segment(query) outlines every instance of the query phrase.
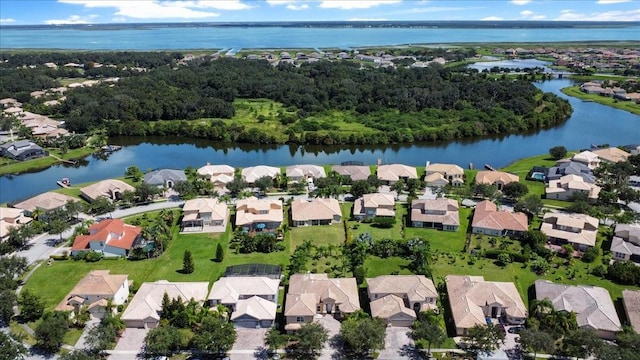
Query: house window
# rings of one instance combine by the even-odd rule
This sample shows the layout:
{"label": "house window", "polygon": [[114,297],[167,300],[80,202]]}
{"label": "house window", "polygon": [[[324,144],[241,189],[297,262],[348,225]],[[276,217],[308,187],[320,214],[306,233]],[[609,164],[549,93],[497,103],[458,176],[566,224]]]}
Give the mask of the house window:
{"label": "house window", "polygon": [[378,298],[378,294],[374,294],[374,298],[377,299]]}
{"label": "house window", "polygon": [[296,322],[300,323],[303,322],[304,322],[304,317],[300,316],[297,316],[296,318]]}
{"label": "house window", "polygon": [[317,305],[317,310],[316,310],[318,313],[322,311],[322,309],[321,305]]}

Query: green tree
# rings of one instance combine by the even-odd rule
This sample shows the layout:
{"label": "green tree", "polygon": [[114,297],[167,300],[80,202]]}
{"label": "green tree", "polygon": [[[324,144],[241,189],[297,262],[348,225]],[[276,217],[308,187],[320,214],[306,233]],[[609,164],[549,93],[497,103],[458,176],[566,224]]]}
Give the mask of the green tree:
{"label": "green tree", "polygon": [[567,154],[567,149],[563,146],[555,146],[551,148],[550,147],[549,152],[551,156],[554,160],[558,160],[564,158]]}
{"label": "green tree", "polygon": [[106,350],[115,345],[118,336],[123,329],[124,325],[122,321],[107,313],[107,316],[98,324],[93,326],[87,333],[86,344],[87,348],[92,354],[101,355]]}
{"label": "green tree", "polygon": [[222,262],[224,259],[224,250],[221,244],[222,243],[218,243],[216,248],[216,252],[215,257],[216,262]]}
{"label": "green tree", "polygon": [[40,298],[34,294],[31,293],[27,288],[20,292],[20,297],[18,302],[20,309],[20,315],[22,319],[26,322],[34,321],[42,317],[44,310],[44,304]]}
{"label": "green tree", "polygon": [[0,323],[8,324],[14,314],[13,312],[13,308],[17,303],[17,297],[13,290],[6,289],[0,291]]}
{"label": "green tree", "polygon": [[375,191],[374,189],[368,181],[362,180],[356,180],[358,181],[353,181],[349,192],[356,198],[358,198],[365,194],[371,193]]}
{"label": "green tree", "polygon": [[500,266],[504,267],[512,262],[511,256],[509,254],[502,252],[504,253],[500,253],[497,258],[497,262]]}
{"label": "green tree", "polygon": [[385,345],[385,339],[386,325],[384,320],[379,318],[372,318],[360,310],[360,314],[355,313],[350,315],[346,320],[342,322],[339,335],[346,353],[353,356],[360,358],[366,357],[375,351],[383,349]]}
{"label": "green tree", "polygon": [[191,346],[192,346],[204,352],[216,354],[224,354],[232,348],[236,340],[237,334],[233,324],[224,318],[209,316],[203,320],[191,341]]}
{"label": "green tree", "polygon": [[0,331],[0,359],[13,360],[19,360],[24,359],[27,353],[27,350],[21,342],[13,338],[5,333]]}
{"label": "green tree", "polygon": [[46,352],[51,353],[58,352],[63,343],[64,336],[69,327],[66,313],[56,312],[47,314],[43,317],[43,321],[37,326],[35,330],[36,346]]}
{"label": "green tree", "polygon": [[586,358],[595,354],[604,344],[603,342],[591,328],[578,328],[565,335],[562,340],[562,351],[565,355],[582,358]]}
{"label": "green tree", "polygon": [[145,203],[151,200],[156,196],[162,192],[162,190],[155,186],[142,182],[135,187],[134,195],[140,202]]}
{"label": "green tree", "polygon": [[60,219],[56,219],[51,221],[50,221],[48,225],[48,232],[52,234],[58,234],[59,236],[59,241],[62,242],[63,240],[62,233],[67,230],[70,226],[65,220]]}
{"label": "green tree", "polygon": [[113,212],[115,209],[115,204],[107,198],[103,197],[99,197],[89,204],[89,211],[94,215],[102,215]]}
{"label": "green tree", "polygon": [[265,194],[269,188],[273,187],[274,183],[273,178],[272,178],[268,176],[264,176],[262,177],[257,179],[254,183],[255,187],[256,187],[260,190],[262,194]]}
{"label": "green tree", "polygon": [[127,178],[132,178],[134,182],[138,182],[142,179],[144,175],[140,169],[136,166],[129,166],[126,170],[124,176]]}
{"label": "green tree", "polygon": [[194,264],[191,252],[190,250],[185,250],[183,256],[183,267],[182,272],[186,274],[190,274],[194,272]]}
{"label": "green tree", "polygon": [[266,332],[265,336],[264,343],[268,346],[269,350],[274,353],[279,349],[286,345],[288,341],[288,337],[280,332],[277,328],[273,327]]}
{"label": "green tree", "polygon": [[60,360],[94,360],[95,358],[93,355],[86,351],[79,350],[75,350],[71,352],[66,354],[65,354],[60,357]]}
{"label": "green tree", "polygon": [[515,204],[514,209],[516,211],[524,212],[534,216],[538,215],[543,208],[543,204],[539,196],[533,195],[529,195],[520,200]]}
{"label": "green tree", "polygon": [[182,338],[178,328],[170,326],[161,326],[149,331],[146,336],[144,342],[145,354],[153,356],[170,356],[174,352],[180,349],[182,342]]}
{"label": "green tree", "polygon": [[555,340],[551,335],[544,331],[537,329],[525,329],[520,332],[520,342],[522,346],[526,351],[535,353],[533,359],[536,359],[538,352],[542,352],[550,354],[554,350]]}
{"label": "green tree", "polygon": [[65,209],[69,216],[73,217],[77,222],[77,218],[80,212],[83,211],[83,206],[81,202],[72,200],[68,200],[65,206]]}
{"label": "green tree", "polygon": [[301,354],[305,355],[305,358],[316,358],[320,353],[324,344],[328,339],[328,332],[323,326],[317,323],[306,323],[296,332],[295,337],[297,341],[293,350],[297,350],[297,354]]}
{"label": "green tree", "polygon": [[467,334],[463,338],[463,342],[467,343],[471,351],[478,353],[490,353],[499,347],[504,342],[505,334],[496,326],[492,323],[485,325],[476,325],[468,330]]}
{"label": "green tree", "polygon": [[410,336],[415,341],[421,340],[427,342],[428,347],[427,352],[429,356],[431,354],[430,350],[432,345],[439,346],[447,339],[446,335],[442,328],[437,322],[437,318],[432,319],[428,316],[423,316],[420,314],[417,320],[412,324]]}
{"label": "green tree", "polygon": [[508,197],[512,199],[516,199],[516,200],[527,194],[528,194],[529,190],[527,186],[526,185],[519,182],[513,182],[506,184],[503,189],[503,194]]}

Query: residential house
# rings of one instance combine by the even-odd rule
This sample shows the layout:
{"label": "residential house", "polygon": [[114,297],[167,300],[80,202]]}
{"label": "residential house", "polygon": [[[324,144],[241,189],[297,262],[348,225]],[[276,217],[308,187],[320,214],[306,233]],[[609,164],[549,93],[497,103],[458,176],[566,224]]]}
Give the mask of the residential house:
{"label": "residential house", "polygon": [[214,185],[214,189],[220,193],[227,193],[226,184],[234,180],[235,173],[235,169],[233,167],[226,165],[211,165],[210,163],[206,163],[208,164],[202,167],[197,170],[197,174],[205,177],[209,179]]}
{"label": "residential house", "polygon": [[88,229],[89,235],[77,235],[71,249],[71,254],[75,256],[79,253],[87,251],[97,251],[102,253],[107,256],[128,256],[130,250],[135,246],[142,242],[142,228],[137,226],[126,224],[120,219],[106,219],[91,225]]}
{"label": "residential house", "polygon": [[69,311],[76,315],[85,307],[91,316],[98,319],[103,319],[110,311],[113,315],[117,309],[117,305],[123,305],[128,301],[129,291],[129,284],[128,275],[120,275],[110,274],[110,270],[93,270],[77,283],[76,285],[55,308],[56,311]]}
{"label": "residential house", "polygon": [[109,179],[100,181],[88,186],[80,188],[81,196],[91,203],[100,197],[104,197],[114,201],[122,199],[122,194],[126,191],[135,191],[134,187],[120,180],[112,179]]}
{"label": "residential house", "polygon": [[372,316],[384,319],[389,326],[402,326],[406,327],[410,326],[416,318],[418,313],[422,311],[433,310],[438,310],[437,303],[438,294],[432,281],[423,275],[385,275],[374,278],[367,278],[368,288],[367,289],[371,307]]}
{"label": "residential house", "polygon": [[282,224],[283,218],[283,206],[282,201],[268,198],[258,199],[252,196],[244,199],[238,200],[236,206],[236,218],[235,225],[247,231],[272,231],[278,228]]}
{"label": "residential house", "polygon": [[369,166],[348,165],[337,165],[332,167],[332,170],[346,178],[350,178],[352,181],[367,180],[370,175],[371,175],[371,171]]}
{"label": "residential house", "polygon": [[440,174],[450,185],[455,186],[462,186],[464,183],[464,170],[460,166],[453,164],[449,164],[435,163],[433,164],[427,163],[425,170],[425,181],[427,181],[427,177],[431,182],[436,182],[435,176],[430,175],[436,174]]}
{"label": "residential house", "polygon": [[78,200],[68,195],[52,192],[46,192],[36,196],[15,204],[12,207],[25,210],[25,216],[31,216],[35,211],[47,212],[64,207],[69,201],[76,201]]}
{"label": "residential house", "polygon": [[217,199],[207,198],[198,198],[185,201],[183,208],[183,216],[181,222],[181,231],[221,232],[226,231],[227,220],[229,217],[229,211],[228,206]]}
{"label": "residential house", "polygon": [[275,319],[277,307],[279,286],[280,280],[266,277],[223,277],[214,283],[208,297],[209,305],[213,306],[221,304],[227,307],[232,311],[231,318],[237,327],[253,328],[260,327],[267,328],[273,326]]}
{"label": "residential house", "polygon": [[252,184],[258,179],[264,177],[269,177],[274,178],[278,176],[281,172],[280,168],[262,165],[258,165],[260,166],[249,167],[242,169],[241,175],[243,180],[248,183]]}
{"label": "residential house", "polygon": [[598,336],[604,339],[613,340],[616,338],[616,334],[622,330],[620,321],[617,314],[615,307],[608,291],[601,287],[582,285],[575,286],[560,284],[555,284],[547,280],[536,280],[534,284],[536,300],[549,299],[553,305],[555,310],[560,311],[574,312],[577,316],[577,323],[579,327],[589,328],[595,331]]}
{"label": "residential house", "polygon": [[365,194],[361,197],[355,200],[353,210],[353,215],[358,221],[379,216],[386,217],[395,217],[395,200],[392,194],[373,193],[371,194]]}
{"label": "residential house", "polygon": [[496,204],[488,200],[484,200],[476,205],[472,221],[472,232],[476,234],[480,234],[498,236],[509,236],[518,237],[528,230],[528,218],[524,213],[518,212],[513,212],[502,210],[498,210]]}
{"label": "residential house", "polygon": [[633,176],[629,176],[628,182],[629,186],[634,187],[640,187],[640,176],[639,176],[631,175]]}
{"label": "residential house", "polygon": [[327,177],[325,171],[323,167],[315,165],[293,165],[286,168],[286,175],[290,181],[298,182],[301,181],[305,181],[309,179],[315,179]]}
{"label": "residential house", "polygon": [[434,228],[447,231],[457,231],[460,225],[459,216],[459,210],[458,201],[451,199],[439,198],[437,199],[421,199],[413,200],[411,204],[411,221],[412,227],[417,227]]}
{"label": "residential house", "polygon": [[174,184],[178,182],[187,181],[187,178],[183,170],[165,169],[158,170],[152,171],[144,175],[143,180],[144,183],[162,188],[172,188]]}
{"label": "residential house", "polygon": [[616,147],[609,147],[609,148],[594,150],[592,152],[597,155],[600,160],[610,163],[614,163],[626,161],[631,154],[627,152]]}
{"label": "residential house", "polygon": [[636,333],[640,333],[640,290],[622,290],[622,298],[626,316],[631,326]]}
{"label": "residential house", "polygon": [[540,231],[547,235],[549,242],[558,245],[571,244],[576,250],[583,251],[591,247],[595,246],[598,229],[598,219],[584,214],[579,214],[553,213],[549,212],[544,215],[543,223],[541,224]]}
{"label": "residential house", "polygon": [[0,242],[5,241],[9,234],[9,229],[14,227],[17,228],[32,221],[32,217],[25,216],[25,210],[21,209],[15,208],[0,207]]}
{"label": "residential house", "polygon": [[640,263],[640,225],[636,224],[617,224],[615,230],[615,234],[612,240],[610,251],[611,250],[614,260],[621,261],[632,261],[636,263]]}
{"label": "residential house", "polygon": [[324,225],[339,224],[342,220],[342,215],[339,201],[333,198],[316,198],[311,200],[299,199],[294,200],[291,204],[291,212],[292,226]]}
{"label": "residential house", "polygon": [[377,170],[377,176],[380,181],[388,185],[392,185],[399,181],[405,181],[409,179],[418,179],[416,168],[409,166],[401,164],[390,164],[388,165],[380,165]]}
{"label": "residential house", "polygon": [[346,314],[350,314],[360,309],[358,286],[355,278],[328,278],[327,273],[317,274],[308,273],[308,274],[292,274],[289,281],[289,287],[285,302],[285,330],[290,331],[298,330],[304,324],[312,322],[316,314],[331,315],[339,318]]}
{"label": "residential house", "polygon": [[581,176],[575,175],[566,175],[557,180],[549,181],[548,186],[545,190],[545,195],[547,199],[554,199],[558,200],[569,201],[580,194],[586,195],[588,201],[593,202],[597,201],[599,193],[601,189],[599,186],[585,182]]}
{"label": "residential house", "polygon": [[10,98],[2,98],[4,99],[0,99],[0,107],[5,108],[14,107],[12,106],[18,107],[22,106],[22,103],[18,102],[16,99]]}
{"label": "residential house", "polygon": [[121,317],[127,328],[144,328],[146,329],[155,328],[159,325],[163,299],[165,292],[170,299],[178,299],[184,302],[194,300],[202,304],[207,298],[209,282],[169,282],[165,280],[159,280],[155,282],[147,282],[142,284],[129,304]]}
{"label": "residential house", "polygon": [[595,184],[596,179],[591,170],[588,166],[582,163],[573,161],[568,161],[564,160],[558,162],[555,166],[550,168],[547,175],[547,181],[559,180],[562,177],[566,175],[576,175],[582,177],[584,182],[591,184]]}
{"label": "residential house", "polygon": [[22,161],[39,158],[48,156],[48,152],[38,145],[29,140],[22,140],[18,141],[12,142],[0,145],[0,155],[13,159],[13,160]]}
{"label": "residential house", "polygon": [[467,334],[467,330],[477,325],[486,325],[486,318],[499,318],[509,324],[523,324],[527,316],[527,311],[523,301],[514,283],[508,282],[495,282],[485,281],[482,276],[471,276],[447,275],[445,281],[449,300],[457,335],[462,336]]}
{"label": "residential house", "polygon": [[505,172],[499,171],[479,171],[476,175],[475,182],[478,184],[483,184],[494,185],[498,188],[501,192],[507,184],[514,182],[519,182],[519,176]]}
{"label": "residential house", "polygon": [[571,160],[577,162],[581,163],[587,166],[588,168],[593,170],[599,166],[601,161],[598,155],[590,151],[582,151],[582,152],[575,154],[571,157]]}
{"label": "residential house", "polygon": [[427,186],[433,188],[441,188],[450,185],[448,180],[440,173],[432,173],[430,174],[425,176],[424,181],[426,185]]}

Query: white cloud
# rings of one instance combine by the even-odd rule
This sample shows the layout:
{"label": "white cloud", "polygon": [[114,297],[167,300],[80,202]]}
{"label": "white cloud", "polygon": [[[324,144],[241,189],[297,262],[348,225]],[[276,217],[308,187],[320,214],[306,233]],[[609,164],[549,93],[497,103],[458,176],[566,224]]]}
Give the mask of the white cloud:
{"label": "white cloud", "polygon": [[640,9],[634,9],[636,10],[617,11],[597,12],[593,12],[588,14],[578,13],[573,10],[562,10],[559,16],[554,20],[563,21],[640,21]]}
{"label": "white cloud", "polygon": [[480,19],[483,21],[501,21],[505,19],[497,16],[490,16]]}
{"label": "white cloud", "polygon": [[285,6],[287,9],[295,11],[308,9],[309,5],[304,2],[306,1],[292,0],[267,0],[266,2],[271,6]]}
{"label": "white cloud", "polygon": [[414,14],[423,13],[446,12],[458,13],[457,12],[472,10],[485,9],[485,7],[455,7],[433,6],[428,7],[421,7],[406,9],[395,11],[389,14],[398,15]]}
{"label": "white cloud", "polygon": [[401,2],[401,0],[323,0],[319,6],[321,8],[334,8],[346,10],[357,9],[365,9],[377,6],[384,5],[396,4]]}
{"label": "white cloud", "polygon": [[5,25],[10,24],[16,22],[16,20],[12,18],[0,18],[0,25]]}
{"label": "white cloud", "polygon": [[511,0],[511,3],[515,5],[525,5],[531,2],[531,0]]}
{"label": "white cloud", "polygon": [[90,22],[90,18],[94,18],[97,16],[82,17],[78,15],[71,15],[66,19],[53,19],[45,20],[44,23],[50,25],[54,25],[75,24],[89,24]]}
{"label": "white cloud", "polygon": [[244,3],[239,0],[199,0],[197,1],[165,1],[161,3],[166,4],[175,4],[187,8],[198,8],[200,9],[211,8],[219,10],[245,10],[253,7]]}
{"label": "white cloud", "polygon": [[81,5],[88,8],[113,8],[115,11],[112,15],[116,17],[123,17],[137,19],[198,19],[218,17],[221,14],[205,10],[209,9],[230,10],[240,10],[249,8],[249,6],[239,1],[168,1],[146,0],[131,0],[127,1],[109,0],[58,0],[58,2],[69,4]]}
{"label": "white cloud", "polygon": [[122,23],[127,21],[127,19],[123,17],[114,17],[113,19],[112,17],[112,22],[118,23]]}
{"label": "white cloud", "polygon": [[603,4],[605,5],[609,4],[624,3],[632,1],[630,0],[599,0],[595,3],[599,4]]}
{"label": "white cloud", "polygon": [[350,18],[345,21],[386,21],[389,19],[381,18]]}
{"label": "white cloud", "polygon": [[546,16],[541,14],[537,14],[530,10],[524,10],[520,12],[520,14],[523,19],[530,20],[541,20],[546,18]]}

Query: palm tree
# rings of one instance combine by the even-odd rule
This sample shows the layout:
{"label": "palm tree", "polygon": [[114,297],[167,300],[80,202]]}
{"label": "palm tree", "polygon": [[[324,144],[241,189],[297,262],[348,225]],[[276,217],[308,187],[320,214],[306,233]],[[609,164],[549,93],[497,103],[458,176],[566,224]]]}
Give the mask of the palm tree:
{"label": "palm tree", "polygon": [[551,313],[555,310],[552,303],[548,298],[545,298],[541,300],[536,299],[532,300],[530,307],[530,316],[540,319],[544,316]]}

